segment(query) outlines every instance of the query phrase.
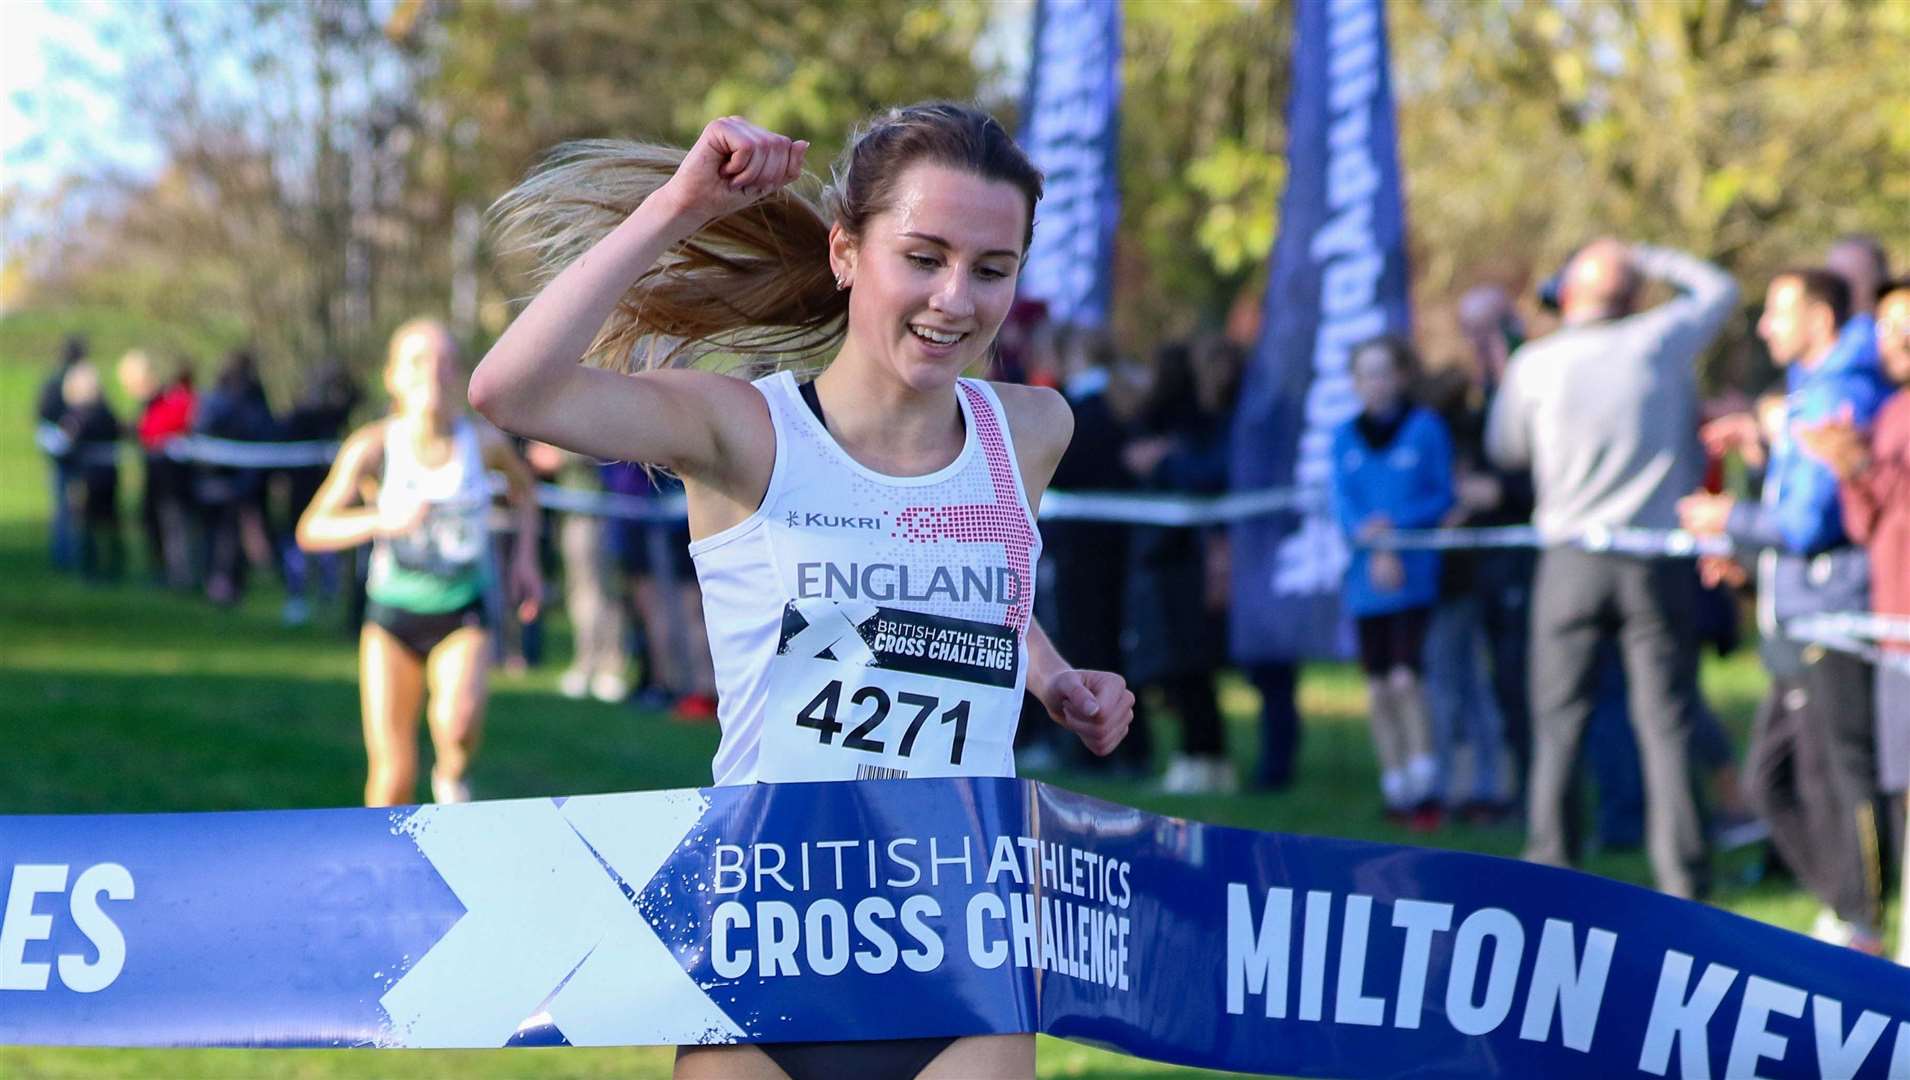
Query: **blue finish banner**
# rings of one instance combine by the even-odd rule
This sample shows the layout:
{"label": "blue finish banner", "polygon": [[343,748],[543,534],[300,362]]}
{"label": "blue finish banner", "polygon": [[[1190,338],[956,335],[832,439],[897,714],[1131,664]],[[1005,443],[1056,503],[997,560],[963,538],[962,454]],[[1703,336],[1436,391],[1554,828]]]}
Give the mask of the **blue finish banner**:
{"label": "blue finish banner", "polygon": [[1114,240],[1119,211],[1117,167],[1121,48],[1120,6],[1117,0],[1037,0],[1031,66],[1019,142],[1047,178],[1032,245],[1019,279],[1019,296],[1044,301],[1053,320],[1079,326],[1100,327],[1106,322],[1111,295]]}
{"label": "blue finish banner", "polygon": [[0,933],[0,1043],[130,1046],[474,1047],[838,1040],[1037,1031],[1109,1046],[1139,1056],[1215,1068],[1327,1077],[1910,1076],[1910,971],[1720,911],[1596,877],[1482,856],[1247,831],[1157,816],[1025,780],[965,779],[771,785],[376,810],[0,818],[0,870],[8,881]]}
{"label": "blue finish banner", "polygon": [[1384,7],[1378,0],[1298,0],[1288,116],[1288,186],[1281,204],[1262,333],[1244,378],[1233,427],[1232,485],[1237,491],[1290,486],[1315,496],[1305,509],[1233,526],[1231,638],[1234,657],[1245,663],[1346,655],[1350,647],[1338,600],[1349,551],[1326,507],[1332,433],[1358,411],[1349,371],[1349,348],[1381,334],[1409,332],[1408,273]]}

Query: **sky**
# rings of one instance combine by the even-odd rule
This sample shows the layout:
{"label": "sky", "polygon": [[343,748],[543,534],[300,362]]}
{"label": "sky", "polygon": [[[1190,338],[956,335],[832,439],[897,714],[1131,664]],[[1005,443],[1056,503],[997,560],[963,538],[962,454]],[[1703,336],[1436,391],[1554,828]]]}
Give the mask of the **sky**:
{"label": "sky", "polygon": [[124,123],[109,82],[121,72],[121,41],[130,28],[126,8],[97,0],[0,0],[0,20],[7,28],[0,36],[0,186],[45,193],[64,175],[114,167],[138,173],[156,169],[160,160],[157,146],[133,137]]}
{"label": "sky", "polygon": [[[0,267],[7,263],[6,239],[34,236],[58,227],[63,212],[79,209],[86,193],[69,191],[57,205],[43,198],[68,177],[97,177],[108,173],[135,180],[158,173],[164,161],[158,141],[129,121],[119,102],[119,85],[131,57],[149,53],[150,16],[158,3],[209,5],[223,0],[0,0],[0,206],[8,195],[24,195],[0,221]],[[1004,61],[1003,84],[1016,87],[1024,77],[1034,0],[993,0],[990,25],[976,51],[984,67]]]}

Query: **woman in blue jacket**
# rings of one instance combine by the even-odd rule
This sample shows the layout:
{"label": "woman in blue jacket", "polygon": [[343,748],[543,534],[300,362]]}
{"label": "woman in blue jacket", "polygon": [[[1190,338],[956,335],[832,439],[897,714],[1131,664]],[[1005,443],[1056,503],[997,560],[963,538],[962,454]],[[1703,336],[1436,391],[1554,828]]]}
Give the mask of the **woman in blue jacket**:
{"label": "woman in blue jacket", "polygon": [[1439,555],[1432,551],[1396,551],[1373,545],[1394,530],[1434,527],[1452,505],[1451,443],[1443,424],[1435,414],[1408,401],[1407,390],[1418,364],[1411,344],[1390,335],[1355,347],[1351,361],[1353,384],[1363,410],[1335,432],[1332,452],[1334,513],[1352,548],[1343,589],[1345,608],[1356,620],[1361,664],[1368,682],[1370,719],[1381,772],[1381,787],[1387,815],[1423,832],[1438,827],[1437,768],[1431,745],[1430,721],[1421,683],[1425,637],[1438,589]]}

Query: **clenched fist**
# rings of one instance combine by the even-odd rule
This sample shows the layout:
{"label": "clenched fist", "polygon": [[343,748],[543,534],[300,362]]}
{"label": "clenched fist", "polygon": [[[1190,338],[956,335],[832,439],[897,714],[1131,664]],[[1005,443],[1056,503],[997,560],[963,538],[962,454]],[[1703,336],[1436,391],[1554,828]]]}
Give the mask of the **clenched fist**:
{"label": "clenched fist", "polygon": [[1086,747],[1097,756],[1106,756],[1120,744],[1132,723],[1135,697],[1119,674],[1104,671],[1069,669],[1058,673],[1038,697],[1056,722],[1079,736]]}
{"label": "clenched fist", "polygon": [[673,176],[657,193],[669,200],[679,214],[689,215],[701,223],[715,220],[744,208],[800,178],[809,142],[789,139],[736,117],[723,117],[708,124]]}

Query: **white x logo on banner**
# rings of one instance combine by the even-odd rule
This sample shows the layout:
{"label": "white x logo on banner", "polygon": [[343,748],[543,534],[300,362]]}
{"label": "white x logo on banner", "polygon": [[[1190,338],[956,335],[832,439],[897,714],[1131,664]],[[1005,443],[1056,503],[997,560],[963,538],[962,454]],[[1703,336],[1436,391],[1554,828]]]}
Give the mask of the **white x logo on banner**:
{"label": "white x logo on banner", "polygon": [[390,1042],[409,1047],[501,1046],[540,1009],[574,1045],[662,1044],[725,1041],[743,1034],[736,1024],[700,990],[612,877],[612,871],[639,892],[700,820],[708,803],[694,790],[573,797],[560,807],[548,799],[421,807],[402,824],[467,911],[380,999],[390,1019]]}

